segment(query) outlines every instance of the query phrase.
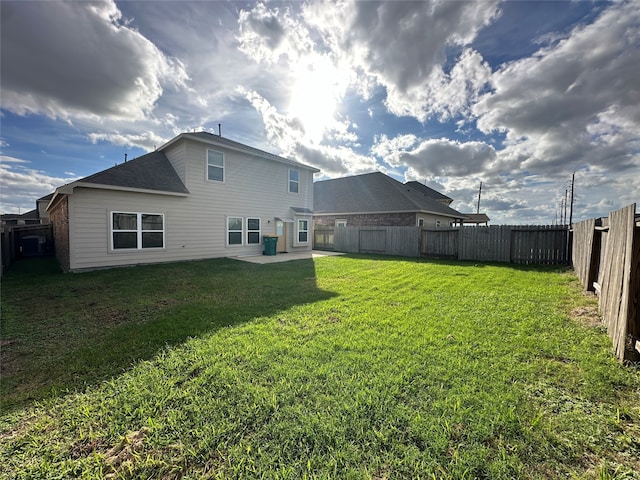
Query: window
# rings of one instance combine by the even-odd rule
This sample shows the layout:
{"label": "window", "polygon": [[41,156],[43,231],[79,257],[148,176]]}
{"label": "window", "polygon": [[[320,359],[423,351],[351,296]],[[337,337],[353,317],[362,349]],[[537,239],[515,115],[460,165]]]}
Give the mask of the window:
{"label": "window", "polygon": [[247,218],[247,244],[260,244],[260,218]]}
{"label": "window", "polygon": [[438,218],[435,223],[436,225],[436,227],[440,227],[441,226],[441,222]]}
{"label": "window", "polygon": [[299,171],[296,169],[289,169],[289,193],[299,193]]}
{"label": "window", "polygon": [[164,248],[164,214],[158,214],[117,212],[112,212],[111,216],[112,246],[112,250],[129,249],[137,249]]}
{"label": "window", "polygon": [[224,181],[224,158],[222,153],[212,150],[207,150],[207,179],[211,181]]}
{"label": "window", "polygon": [[347,220],[345,219],[336,219],[335,222],[335,226],[338,227],[346,227],[347,225]]}
{"label": "window", "polygon": [[305,219],[305,220],[300,219],[297,223],[298,227],[298,243],[308,243],[308,223],[309,221]]}
{"label": "window", "polygon": [[419,227],[423,227],[425,222],[424,219],[425,218],[419,218],[418,221],[418,225]]}
{"label": "window", "polygon": [[242,245],[243,225],[243,221],[242,217],[227,217],[227,245]]}

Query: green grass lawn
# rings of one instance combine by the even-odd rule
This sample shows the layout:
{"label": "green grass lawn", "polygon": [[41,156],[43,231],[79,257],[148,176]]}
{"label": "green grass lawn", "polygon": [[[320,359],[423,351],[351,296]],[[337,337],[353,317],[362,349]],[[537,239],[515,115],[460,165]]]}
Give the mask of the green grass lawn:
{"label": "green grass lawn", "polygon": [[2,416],[0,420],[0,478],[343,478],[352,479],[441,478],[640,478],[640,369],[618,365],[604,329],[570,313],[594,311],[595,299],[582,296],[574,275],[557,269],[345,255],[261,266],[225,259],[62,275],[49,261],[20,263],[2,279]]}

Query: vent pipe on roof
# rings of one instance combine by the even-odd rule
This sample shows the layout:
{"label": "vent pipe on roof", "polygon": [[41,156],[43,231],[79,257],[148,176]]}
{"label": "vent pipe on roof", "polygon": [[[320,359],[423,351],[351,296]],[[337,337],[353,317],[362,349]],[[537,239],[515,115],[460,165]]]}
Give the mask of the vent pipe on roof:
{"label": "vent pipe on roof", "polygon": [[124,161],[126,164],[128,155],[127,153],[124,153]]}
{"label": "vent pipe on roof", "polygon": [[221,123],[218,124],[219,135],[221,138]]}

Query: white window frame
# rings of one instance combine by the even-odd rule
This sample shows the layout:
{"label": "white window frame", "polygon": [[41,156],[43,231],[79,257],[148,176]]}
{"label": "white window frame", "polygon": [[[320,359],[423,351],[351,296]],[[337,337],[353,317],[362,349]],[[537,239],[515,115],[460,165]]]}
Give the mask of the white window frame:
{"label": "white window frame", "polygon": [[[245,237],[247,245],[260,245],[261,231],[261,219],[257,217],[247,217],[245,225],[246,225],[246,230]],[[249,229],[249,222],[252,220],[258,220],[258,229]],[[251,242],[249,238],[251,233],[255,233],[258,233],[258,242]]]}
{"label": "white window frame", "polygon": [[[296,235],[295,239],[296,241],[296,245],[309,245],[310,229],[310,218],[296,218]],[[306,241],[300,241],[300,234],[306,231],[307,237]],[[300,229],[300,222],[306,222],[306,229]]]}
{"label": "white window frame", "polygon": [[[206,149],[205,173],[205,177],[208,182],[224,183],[226,178],[225,171],[226,170],[225,165],[225,157],[223,152],[216,150],[210,149]],[[209,160],[209,151],[220,155],[222,159],[222,166],[216,165],[210,165]],[[209,177],[209,166],[222,169],[222,179],[220,180],[213,178]]]}
{"label": "white window frame", "polygon": [[335,227],[346,227],[347,225],[347,220],[345,219],[336,219],[335,222]]}
{"label": "white window frame", "polygon": [[425,219],[421,217],[419,217],[417,223],[419,227],[424,227],[425,225]]}
{"label": "white window frame", "polygon": [[[226,247],[236,247],[243,246],[244,242],[244,218],[240,216],[226,216]],[[241,227],[240,230],[235,229],[230,231],[229,225],[229,221],[232,219],[239,219]],[[240,233],[240,243],[230,243],[229,234],[232,233]]]}
{"label": "white window frame", "polygon": [[[294,194],[299,194],[300,192],[300,173],[299,169],[291,168],[289,169],[288,170],[288,192]],[[292,180],[291,176],[292,172],[296,172],[297,176],[297,180]],[[297,191],[292,191],[292,184],[296,184],[297,188]]]}
{"label": "white window frame", "polygon": [[[166,226],[165,215],[162,213],[140,212],[131,212],[114,210],[109,212],[110,236],[110,251],[116,252],[160,250],[166,249]],[[132,248],[115,248],[114,235],[115,232],[130,233],[136,233],[136,247]],[[114,230],[114,214],[136,215],[136,229],[124,229]],[[149,215],[160,216],[162,219],[162,230],[143,230],[142,225],[142,215]],[[162,246],[158,247],[143,247],[143,233],[156,233],[161,231],[162,235]]]}
{"label": "white window frame", "polygon": [[440,227],[441,225],[441,221],[440,219],[436,219],[435,221],[435,225],[436,227]]}

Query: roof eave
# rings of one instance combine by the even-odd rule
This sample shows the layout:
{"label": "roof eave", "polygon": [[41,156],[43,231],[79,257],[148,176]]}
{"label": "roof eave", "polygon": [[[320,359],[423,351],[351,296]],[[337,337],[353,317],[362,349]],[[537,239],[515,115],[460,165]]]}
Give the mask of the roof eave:
{"label": "roof eave", "polygon": [[56,197],[60,194],[72,195],[75,188],[89,188],[107,190],[121,191],[152,194],[173,196],[186,197],[191,194],[188,192],[179,192],[163,190],[146,189],[140,188],[94,183],[88,182],[76,181],[58,188],[48,205],[47,210]]}
{"label": "roof eave", "polygon": [[185,197],[189,196],[190,192],[179,192],[164,190],[148,189],[113,185],[105,184],[101,184],[86,182],[77,182],[74,188],[80,187],[100,189],[121,191],[152,194],[174,196]]}

